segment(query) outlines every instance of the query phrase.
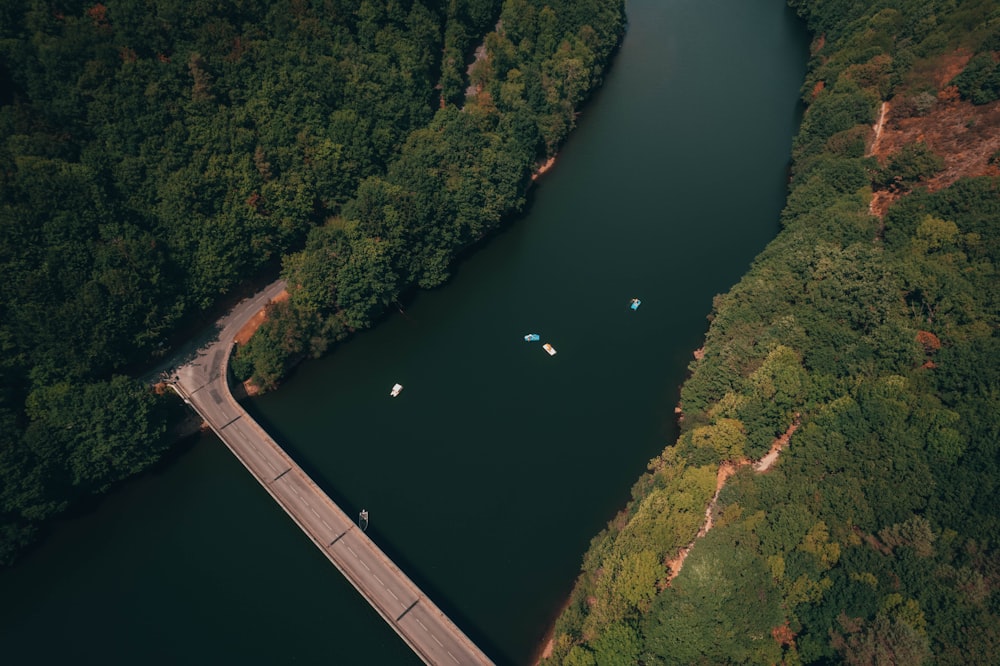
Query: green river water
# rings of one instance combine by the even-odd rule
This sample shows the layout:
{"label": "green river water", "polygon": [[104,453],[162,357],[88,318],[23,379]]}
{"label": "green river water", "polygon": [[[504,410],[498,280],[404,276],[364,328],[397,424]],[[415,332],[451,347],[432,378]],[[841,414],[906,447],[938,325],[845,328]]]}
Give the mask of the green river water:
{"label": "green river water", "polygon": [[[499,664],[528,664],[573,584],[587,543],[622,506],[647,461],[676,436],[673,411],[692,351],[701,344],[712,297],[734,283],[777,230],[807,53],[807,36],[783,0],[628,0],[629,31],[601,90],[584,110],[573,136],[533,192],[529,213],[461,264],[448,286],[418,295],[405,309],[321,360],[306,363],[277,391],[248,405],[263,424],[348,513],[370,510],[372,538]],[[83,515],[63,521],[18,566],[0,573],[0,664],[407,664],[419,662],[217,440],[205,436],[159,469],[124,486]],[[521,336],[536,331],[559,352],[552,358]],[[396,400],[387,394],[395,381],[406,387]],[[643,299],[638,312],[627,309],[632,296]]]}

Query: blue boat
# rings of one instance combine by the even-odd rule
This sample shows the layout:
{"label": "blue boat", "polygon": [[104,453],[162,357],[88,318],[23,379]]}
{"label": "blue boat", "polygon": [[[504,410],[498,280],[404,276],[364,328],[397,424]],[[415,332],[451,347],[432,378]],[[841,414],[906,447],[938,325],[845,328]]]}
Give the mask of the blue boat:
{"label": "blue boat", "polygon": [[641,303],[641,300],[637,298],[633,298],[630,303],[630,307],[633,311],[637,310]]}
{"label": "blue boat", "polygon": [[540,340],[540,336],[537,334],[531,333],[524,336],[524,340],[530,342],[536,341]]}

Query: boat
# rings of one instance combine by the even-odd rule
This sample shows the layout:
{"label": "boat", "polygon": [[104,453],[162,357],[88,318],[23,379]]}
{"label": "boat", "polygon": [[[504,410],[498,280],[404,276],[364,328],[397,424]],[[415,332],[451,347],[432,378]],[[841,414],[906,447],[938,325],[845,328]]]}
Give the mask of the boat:
{"label": "boat", "polygon": [[547,343],[545,343],[544,345],[543,343],[543,348],[550,356],[554,356],[557,353],[555,349],[551,344]]}
{"label": "boat", "polygon": [[403,388],[402,384],[396,383],[392,388],[390,394],[393,398],[399,395]]}
{"label": "boat", "polygon": [[633,298],[630,303],[630,308],[634,311],[638,309],[638,308],[641,304],[641,300],[637,298]]}
{"label": "boat", "polygon": [[358,522],[360,527],[362,531],[366,531],[369,523],[369,512],[363,508],[360,512]]}
{"label": "boat", "polygon": [[526,341],[531,342],[540,340],[540,334],[530,333],[526,335],[524,337],[525,342]]}

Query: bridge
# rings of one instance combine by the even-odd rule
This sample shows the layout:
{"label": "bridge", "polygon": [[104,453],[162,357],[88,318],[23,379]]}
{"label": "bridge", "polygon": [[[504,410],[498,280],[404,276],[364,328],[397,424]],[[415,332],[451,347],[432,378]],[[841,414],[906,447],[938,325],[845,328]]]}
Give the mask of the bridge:
{"label": "bridge", "polygon": [[204,420],[231,451],[310,539],[420,658],[424,663],[435,666],[489,664],[493,663],[386,555],[326,493],[309,477],[238,403],[230,390],[227,371],[236,336],[245,324],[285,288],[284,281],[276,281],[254,296],[237,304],[217,325],[218,335],[203,346],[187,362],[172,370],[171,386]]}

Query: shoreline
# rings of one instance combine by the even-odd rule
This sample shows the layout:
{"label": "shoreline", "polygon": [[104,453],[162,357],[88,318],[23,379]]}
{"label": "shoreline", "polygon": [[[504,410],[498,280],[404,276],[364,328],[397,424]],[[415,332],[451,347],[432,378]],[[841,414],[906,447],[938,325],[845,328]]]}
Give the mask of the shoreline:
{"label": "shoreline", "polygon": [[[678,550],[674,557],[666,562],[667,569],[666,586],[670,586],[671,582],[680,572],[687,557],[699,539],[703,538],[713,527],[713,515],[720,494],[726,483],[740,468],[749,466],[758,474],[766,473],[777,460],[780,454],[788,445],[792,436],[801,425],[801,414],[797,412],[784,433],[774,439],[767,453],[757,461],[744,458],[736,461],[721,461],[716,474],[716,488],[712,499],[706,506],[704,514],[705,518],[694,539]],[[540,666],[541,661],[551,656],[554,649],[555,631],[555,624],[572,602],[572,596],[576,586],[575,582],[573,588],[560,608],[559,612],[551,622],[530,662],[534,666]],[[695,351],[695,356],[699,358],[704,355],[704,347]],[[679,407],[674,411],[678,414]],[[627,510],[627,505],[622,511]]]}
{"label": "shoreline", "polygon": [[540,176],[553,167],[556,161],[556,156],[554,155],[540,165],[536,171],[532,174],[531,179],[533,181],[537,180]]}
{"label": "shoreline", "polygon": [[536,648],[532,653],[532,656],[528,663],[534,666],[539,666],[542,660],[551,656],[554,648],[554,644],[556,623],[569,607],[572,601],[572,592],[576,585],[575,581],[573,587],[570,591],[554,616],[548,623],[548,628],[543,635]]}

